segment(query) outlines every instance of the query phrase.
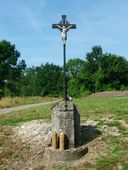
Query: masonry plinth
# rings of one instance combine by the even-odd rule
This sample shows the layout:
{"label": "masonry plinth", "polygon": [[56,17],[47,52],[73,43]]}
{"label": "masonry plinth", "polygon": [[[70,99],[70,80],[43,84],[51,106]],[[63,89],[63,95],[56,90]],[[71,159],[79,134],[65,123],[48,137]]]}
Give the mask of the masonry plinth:
{"label": "masonry plinth", "polygon": [[[53,140],[54,134],[56,134],[58,143],[57,149],[54,149],[53,145],[50,147],[45,148],[45,152],[44,156],[47,160],[60,161],[71,161],[76,160],[80,158],[85,155],[88,151],[88,148],[85,146],[81,146],[80,124],[80,115],[78,110],[75,104],[71,101],[61,101],[52,107],[52,141]],[[54,141],[51,143],[54,144]]]}
{"label": "masonry plinth", "polygon": [[80,115],[78,110],[75,104],[71,101],[62,101],[58,103],[52,108],[52,131],[57,133],[58,135],[62,132],[64,133],[65,137],[65,149],[67,149],[77,147],[79,146],[81,142],[80,131]]}
{"label": "masonry plinth", "polygon": [[46,160],[55,161],[74,161],[79,159],[84,156],[84,155],[88,153],[88,148],[85,146],[79,146],[81,147],[67,149],[67,150],[62,151],[59,149],[58,149],[53,152],[51,149],[52,148],[45,148],[45,152],[44,157]]}

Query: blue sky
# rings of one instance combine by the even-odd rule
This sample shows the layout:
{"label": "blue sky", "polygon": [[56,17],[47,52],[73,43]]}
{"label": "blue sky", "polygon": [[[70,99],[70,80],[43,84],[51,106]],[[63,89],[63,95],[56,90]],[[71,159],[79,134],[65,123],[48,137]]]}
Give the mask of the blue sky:
{"label": "blue sky", "polygon": [[101,45],[104,52],[109,52],[115,54],[121,55],[128,59],[128,0],[9,0],[0,0],[0,40],[5,39],[16,45],[16,47],[21,53],[21,59],[25,60],[28,66],[37,66],[41,64],[46,62],[53,63],[59,65],[63,65],[62,43],[59,31],[51,28],[52,23],[58,23],[61,19],[61,15],[66,14],[69,22],[77,24],[77,30],[71,30],[68,32],[67,53],[67,60],[78,57],[84,59],[86,53],[95,45]]}

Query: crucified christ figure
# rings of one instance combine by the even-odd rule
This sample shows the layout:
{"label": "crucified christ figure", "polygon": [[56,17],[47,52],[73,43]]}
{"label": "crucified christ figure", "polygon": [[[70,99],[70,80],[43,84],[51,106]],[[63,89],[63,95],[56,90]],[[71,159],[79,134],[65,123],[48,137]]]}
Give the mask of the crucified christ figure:
{"label": "crucified christ figure", "polygon": [[67,31],[73,26],[71,25],[67,26],[69,27],[65,27],[63,24],[62,28],[60,25],[57,25],[59,29],[61,32],[62,39],[65,43],[67,39]]}

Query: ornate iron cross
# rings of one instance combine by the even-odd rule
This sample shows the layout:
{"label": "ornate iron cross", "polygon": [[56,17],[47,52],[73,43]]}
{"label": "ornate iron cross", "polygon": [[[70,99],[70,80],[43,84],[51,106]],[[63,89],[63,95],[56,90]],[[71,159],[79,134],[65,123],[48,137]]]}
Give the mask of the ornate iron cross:
{"label": "ornate iron cross", "polygon": [[67,85],[66,70],[66,47],[67,33],[70,29],[76,29],[76,24],[71,24],[67,21],[66,16],[67,15],[62,15],[62,20],[57,24],[52,24],[52,28],[54,29],[58,29],[62,32],[61,33],[63,44],[63,49],[64,63],[64,100],[66,101],[68,100],[67,93]]}
{"label": "ornate iron cross", "polygon": [[66,19],[66,15],[62,15],[62,21],[61,21],[57,24],[52,24],[52,28],[55,29],[59,29],[61,32],[62,39],[64,43],[66,43],[67,37],[67,32],[71,29],[76,29],[76,24],[70,24]]}

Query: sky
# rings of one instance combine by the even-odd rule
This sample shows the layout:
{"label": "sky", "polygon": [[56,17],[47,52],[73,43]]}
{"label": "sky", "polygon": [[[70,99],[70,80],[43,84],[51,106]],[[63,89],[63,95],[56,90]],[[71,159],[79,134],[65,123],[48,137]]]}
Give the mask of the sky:
{"label": "sky", "polygon": [[0,40],[6,40],[16,45],[16,49],[21,53],[21,59],[25,60],[28,67],[37,66],[47,63],[52,63],[58,65],[63,65],[63,46],[59,30],[52,29],[52,24],[60,22],[61,18],[61,15],[66,15],[69,22],[77,24],[77,29],[69,30],[68,34],[67,47],[67,60],[75,58],[85,59],[86,53],[90,51],[93,46],[98,45],[102,47],[104,54],[106,52],[123,56],[128,60],[128,0],[9,0],[0,0]]}

